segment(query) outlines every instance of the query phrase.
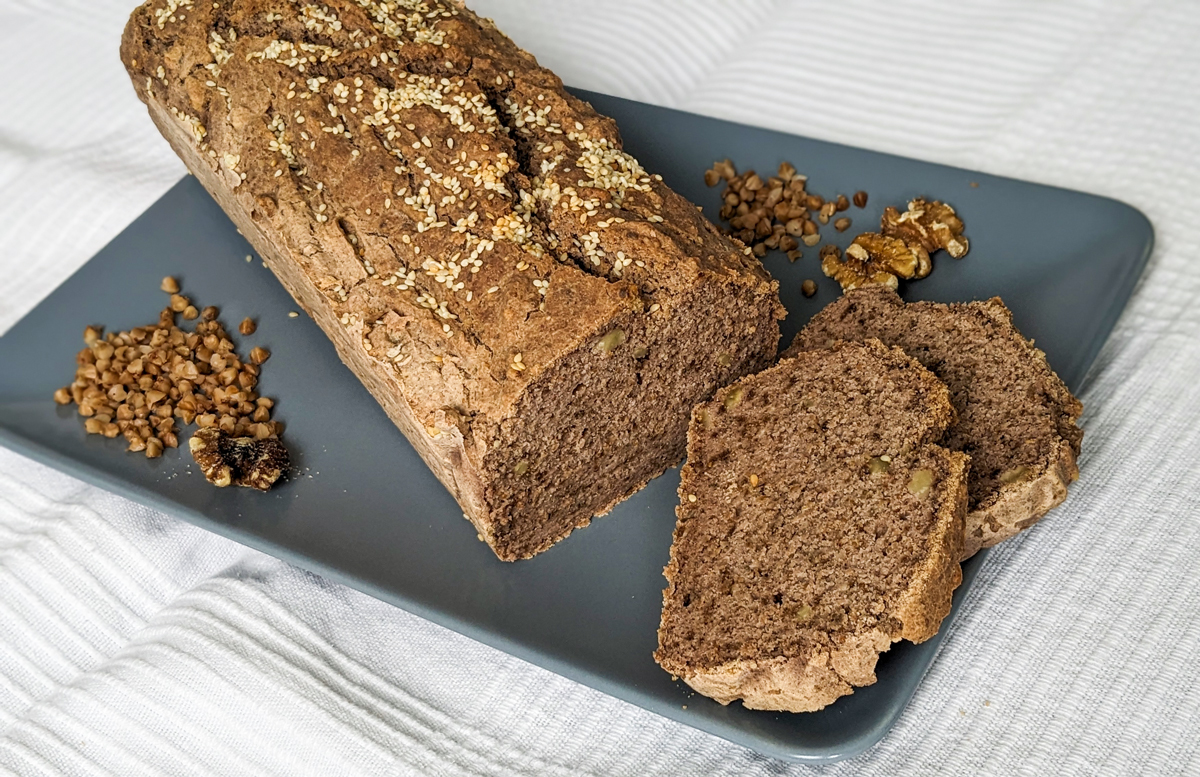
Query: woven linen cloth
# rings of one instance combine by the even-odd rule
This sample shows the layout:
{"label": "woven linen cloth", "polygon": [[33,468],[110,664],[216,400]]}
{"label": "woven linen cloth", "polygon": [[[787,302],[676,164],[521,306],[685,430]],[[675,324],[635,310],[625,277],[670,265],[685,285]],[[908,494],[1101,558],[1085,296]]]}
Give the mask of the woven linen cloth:
{"label": "woven linen cloth", "polygon": [[[1200,295],[1200,6],[1194,2],[800,2],[793,0],[476,0],[475,6],[572,85],[752,124],[1113,196],[1143,209],[1156,225],[1158,243],[1147,274],[1084,387],[1082,475],[1063,508],[989,556],[937,660],[901,720],[883,742],[860,757],[822,769],[777,762],[610,698],[328,581],[0,450],[0,773],[24,775],[574,775],[831,774],[1158,775],[1200,773]],[[134,0],[0,0],[0,331],[8,328],[180,178],[184,169],[154,129],[117,59],[118,38]]]}

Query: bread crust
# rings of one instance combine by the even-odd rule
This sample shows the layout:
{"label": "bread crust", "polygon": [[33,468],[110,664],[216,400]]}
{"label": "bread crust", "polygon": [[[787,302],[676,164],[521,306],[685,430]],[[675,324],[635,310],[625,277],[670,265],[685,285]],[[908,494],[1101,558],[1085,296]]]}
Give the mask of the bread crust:
{"label": "bread crust", "polygon": [[962,453],[950,452],[948,466],[948,481],[957,483],[956,488],[944,491],[931,541],[932,550],[914,576],[912,583],[899,600],[896,613],[903,625],[897,638],[919,643],[931,638],[938,630],[941,623],[951,610],[953,593],[963,581],[959,560],[962,555],[965,519],[967,512],[968,498],[966,481],[970,463],[969,457]]}
{"label": "bread crust", "polygon": [[[759,263],[623,150],[615,124],[566,91],[560,80],[460,3],[420,0],[428,12],[413,14],[377,0],[340,0],[301,6],[282,0],[240,0],[217,4],[154,1],[133,11],[120,50],[135,90],[166,139],[304,309],[330,337],[340,355],[459,503],[479,534],[503,560],[525,559],[555,543],[677,461],[684,447],[686,409],[710,391],[774,358],[782,312],[775,284]],[[653,345],[676,319],[687,320],[696,299],[751,312],[736,323],[718,315],[695,380],[666,383],[679,412],[663,446],[645,445],[643,455],[619,480],[596,473],[586,500],[560,507],[528,497],[544,474],[533,469],[522,493],[511,482],[524,454],[514,442],[514,427],[533,428],[539,417],[538,397],[566,395],[592,378],[641,375],[640,368],[604,363],[605,335],[642,332]],[[553,438],[539,452],[547,462],[570,457],[552,455]],[[595,440],[612,430],[597,423]]]}
{"label": "bread crust", "polygon": [[876,681],[874,670],[880,653],[889,649],[893,639],[881,631],[875,630],[848,640],[838,651],[818,652],[806,658],[774,658],[767,661],[736,661],[683,676],[684,681],[698,692],[726,705],[739,698],[747,709],[799,712],[818,711],[842,696],[852,694],[854,686],[870,685]]}
{"label": "bread crust", "polygon": [[1068,441],[1060,440],[1038,476],[1023,482],[1004,485],[993,501],[967,514],[966,529],[962,560],[966,560],[982,549],[992,546],[1017,534],[1035,524],[1051,510],[1063,502],[1067,497],[1069,484],[1079,479],[1079,472],[1074,451]]}
{"label": "bread crust", "polygon": [[436,437],[429,434],[404,394],[386,374],[382,374],[352,335],[352,330],[340,325],[335,312],[301,268],[288,254],[287,249],[253,219],[250,213],[221,179],[218,171],[208,163],[192,141],[190,128],[170,113],[155,99],[147,100],[148,113],[165,138],[190,171],[210,193],[305,312],[313,318],[331,340],[340,358],[360,379],[389,417],[405,435],[423,459],[464,508],[464,513],[481,533],[491,532],[491,526],[478,518],[486,514],[483,483],[480,477],[476,451],[468,447],[458,425],[447,423],[444,411],[440,419],[442,432]]}

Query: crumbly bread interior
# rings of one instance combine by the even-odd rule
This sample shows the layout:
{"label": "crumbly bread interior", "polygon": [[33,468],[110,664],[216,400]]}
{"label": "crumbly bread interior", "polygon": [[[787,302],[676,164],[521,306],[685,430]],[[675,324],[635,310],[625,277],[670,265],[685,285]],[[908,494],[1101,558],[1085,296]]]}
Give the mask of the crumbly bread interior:
{"label": "crumbly bread interior", "polygon": [[918,641],[931,637],[949,610],[952,591],[959,584],[966,457],[936,445],[954,416],[945,386],[899,350],[868,342],[799,355],[725,389],[693,413],[670,564],[656,659],[663,667],[724,704],[741,697],[749,708],[816,710],[858,685],[871,684],[878,652],[902,637]]}
{"label": "crumbly bread interior", "polygon": [[824,309],[798,335],[786,354],[826,347],[838,341],[861,341],[871,338],[899,347],[937,375],[948,386],[958,419],[948,430],[943,445],[971,456],[971,472],[968,484],[970,500],[965,551],[968,556],[1031,525],[1066,496],[1066,484],[1079,476],[1075,462],[1084,432],[1075,424],[1083,408],[1046,362],[1045,355],[1013,327],[1011,313],[998,297],[982,302],[943,304],[927,302],[904,303],[896,293],[884,288],[862,288],[850,292]]}
{"label": "crumbly bread interior", "polygon": [[485,459],[485,478],[495,521],[488,525],[489,541],[503,558],[525,558],[545,548],[594,516],[603,514],[684,456],[688,418],[679,408],[691,407],[737,375],[766,366],[779,336],[769,308],[765,311],[754,293],[731,294],[723,290],[706,290],[695,295],[670,318],[626,317],[612,331],[620,331],[625,342],[608,353],[602,346],[580,349],[558,363],[529,388],[513,415],[501,424],[498,436],[505,442]]}

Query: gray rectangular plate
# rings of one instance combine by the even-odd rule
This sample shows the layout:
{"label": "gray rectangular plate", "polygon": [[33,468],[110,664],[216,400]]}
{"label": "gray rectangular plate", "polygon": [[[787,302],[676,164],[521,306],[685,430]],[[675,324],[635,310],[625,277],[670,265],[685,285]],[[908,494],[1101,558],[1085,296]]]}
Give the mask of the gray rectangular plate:
{"label": "gray rectangular plate", "polygon": [[[679,476],[674,469],[606,516],[533,560],[513,564],[497,561],[445,491],[307,317],[289,318],[294,302],[260,261],[243,261],[252,250],[195,179],[188,176],[0,340],[0,443],[85,480],[327,576],[483,642],[629,702],[769,755],[792,760],[828,761],[855,755],[880,740],[902,711],[937,652],[942,634],[920,645],[899,643],[879,661],[878,682],[816,714],[775,714],[716,704],[668,677],[652,660]],[[769,175],[785,159],[809,176],[811,190],[824,194],[870,192],[868,208],[849,210],[854,226],[843,235],[826,226],[824,233],[844,247],[856,233],[876,228],[883,207],[923,194],[950,201],[964,218],[972,250],[961,262],[937,255],[933,275],[907,289],[907,297],[950,301],[1002,296],[1068,384],[1077,390],[1135,286],[1153,243],[1152,227],[1139,212],[1117,201],[728,123],[596,94],[581,94],[619,122],[629,151],[715,219],[719,193],[703,186],[702,172],[725,156]],[[198,305],[218,305],[230,331],[245,315],[259,319],[258,333],[244,341],[273,350],[260,389],[273,398],[298,470],[270,494],[208,486],[182,450],[155,460],[123,453],[124,442],[87,436],[72,408],[56,408],[51,393],[71,380],[84,325],[102,323],[115,330],[154,322],[166,299],[157,286],[164,275],[175,275]],[[821,276],[815,248],[793,265],[778,253],[766,257],[790,314],[784,326],[784,345],[810,316],[837,295],[837,285]],[[985,553],[968,562],[956,602],[971,585]],[[805,277],[819,280],[819,295],[805,300],[798,290]]]}

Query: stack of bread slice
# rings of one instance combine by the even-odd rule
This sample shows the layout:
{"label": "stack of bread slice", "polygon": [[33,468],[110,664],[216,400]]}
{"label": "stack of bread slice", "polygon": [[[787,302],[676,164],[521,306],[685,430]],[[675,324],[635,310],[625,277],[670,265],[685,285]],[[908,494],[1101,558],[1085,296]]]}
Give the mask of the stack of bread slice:
{"label": "stack of bread slice", "polygon": [[965,304],[906,303],[883,286],[851,291],[813,318],[775,367],[730,385],[693,412],[664,601],[656,661],[700,692],[726,704],[736,699],[755,709],[811,711],[874,681],[877,658],[896,640],[924,641],[937,632],[961,578],[960,560],[1033,524],[1066,496],[1067,484],[1077,477],[1081,406],[1046,363],[1045,356],[1014,328],[1009,311],[999,299]]}

